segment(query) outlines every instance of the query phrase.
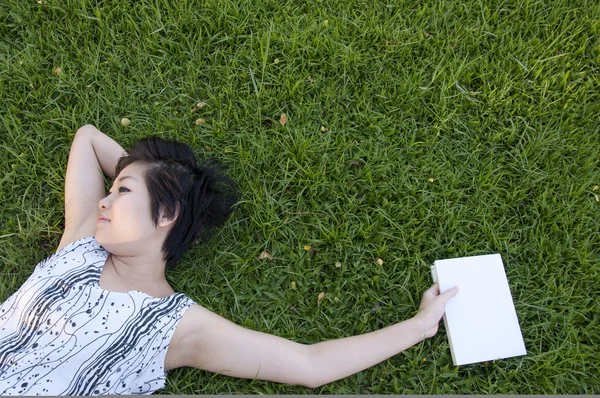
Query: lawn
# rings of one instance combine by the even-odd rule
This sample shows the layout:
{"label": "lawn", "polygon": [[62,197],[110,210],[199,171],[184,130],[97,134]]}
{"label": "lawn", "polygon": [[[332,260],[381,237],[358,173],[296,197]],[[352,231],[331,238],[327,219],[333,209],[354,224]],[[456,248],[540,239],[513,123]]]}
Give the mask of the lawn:
{"label": "lawn", "polygon": [[[169,1],[6,0],[0,3],[0,299],[4,301],[27,279],[36,264],[56,251],[64,226],[64,179],[71,140],[79,127],[90,122],[125,147],[150,133],[190,143],[198,157],[217,157],[244,192],[234,215],[207,246],[187,252],[178,269],[166,274],[171,285],[201,305],[243,326],[307,344],[365,333],[408,319],[416,313],[422,292],[431,285],[429,267],[437,259],[495,253],[501,253],[529,355],[454,368],[443,325],[437,335],[367,370],[315,389],[256,380],[236,379],[189,368],[172,371],[162,394],[600,394],[600,189],[600,8],[595,1],[555,0],[331,1]],[[256,258],[266,250],[273,260]]]}

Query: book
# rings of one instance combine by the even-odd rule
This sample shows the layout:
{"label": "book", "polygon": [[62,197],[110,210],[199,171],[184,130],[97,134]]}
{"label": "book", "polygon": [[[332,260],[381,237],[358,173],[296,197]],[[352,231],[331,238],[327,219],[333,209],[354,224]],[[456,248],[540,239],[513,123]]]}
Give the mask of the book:
{"label": "book", "polygon": [[447,304],[443,318],[449,341],[453,362],[455,366],[525,355],[527,354],[503,263],[500,254],[484,255],[441,260],[436,260],[431,270],[434,283],[437,282],[441,294],[454,286],[459,286],[459,292]]}

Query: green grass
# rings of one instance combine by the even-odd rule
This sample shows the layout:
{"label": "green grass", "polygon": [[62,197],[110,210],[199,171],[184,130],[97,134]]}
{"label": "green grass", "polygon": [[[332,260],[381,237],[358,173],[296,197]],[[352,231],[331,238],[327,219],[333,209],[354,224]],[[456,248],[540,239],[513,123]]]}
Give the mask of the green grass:
{"label": "green grass", "polygon": [[[595,1],[353,1],[163,1],[97,2],[66,0],[10,0],[0,3],[0,301],[5,300],[58,245],[63,229],[64,178],[70,144],[78,127],[91,122],[125,147],[151,132],[190,143],[199,157],[213,155],[225,163],[244,193],[240,206],[209,246],[187,253],[179,269],[167,275],[173,287],[207,308],[243,326],[307,344],[364,333],[407,319],[416,312],[421,294],[430,285],[429,266],[437,259],[493,253],[501,253],[528,352],[527,356],[453,368],[444,327],[435,336],[372,368],[316,389],[225,377],[194,369],[178,369],[171,374],[163,394],[600,394],[600,243],[600,191],[592,191],[600,182],[600,9]],[[255,259],[265,249],[275,257],[273,261]],[[208,104],[198,112],[189,112],[200,99]],[[128,129],[118,124],[122,116],[132,120]],[[282,112],[290,118],[285,126],[278,124]],[[311,244],[316,251],[312,257],[302,246]],[[318,293],[327,292],[318,307]]]}

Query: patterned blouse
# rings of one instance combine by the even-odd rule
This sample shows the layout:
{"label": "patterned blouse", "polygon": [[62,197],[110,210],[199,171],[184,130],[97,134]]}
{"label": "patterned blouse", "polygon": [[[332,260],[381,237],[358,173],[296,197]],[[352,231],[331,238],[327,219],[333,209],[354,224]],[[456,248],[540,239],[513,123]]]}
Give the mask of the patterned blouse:
{"label": "patterned blouse", "polygon": [[34,272],[16,292],[0,305],[0,395],[118,395],[149,394],[165,386],[166,375],[164,363],[168,346],[177,325],[186,311],[194,302],[180,292],[164,298],[154,298],[139,291],[113,292],[102,289],[99,285],[100,273],[109,254],[93,237],[86,237],[71,243],[36,265]]}

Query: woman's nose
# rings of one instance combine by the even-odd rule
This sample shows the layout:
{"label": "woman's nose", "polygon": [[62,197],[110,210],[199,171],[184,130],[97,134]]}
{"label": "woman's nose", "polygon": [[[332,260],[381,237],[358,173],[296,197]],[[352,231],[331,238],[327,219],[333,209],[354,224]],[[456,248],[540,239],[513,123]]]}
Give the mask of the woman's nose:
{"label": "woman's nose", "polygon": [[108,198],[110,197],[110,193],[109,195],[102,199],[98,202],[100,209],[104,209],[108,207],[110,204]]}

